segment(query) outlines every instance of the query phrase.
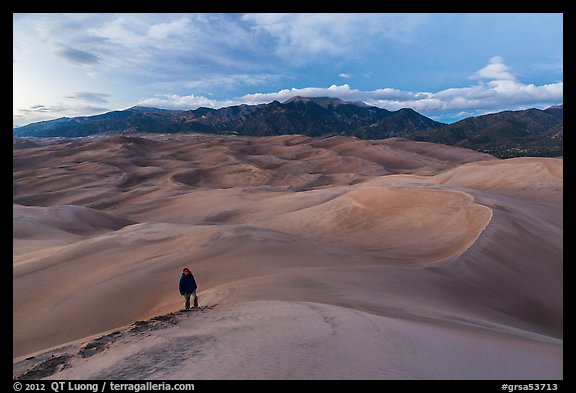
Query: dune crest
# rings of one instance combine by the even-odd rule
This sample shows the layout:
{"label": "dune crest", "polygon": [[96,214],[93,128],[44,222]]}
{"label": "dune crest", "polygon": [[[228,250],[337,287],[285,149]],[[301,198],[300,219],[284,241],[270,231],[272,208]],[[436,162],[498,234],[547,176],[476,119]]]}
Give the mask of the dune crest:
{"label": "dune crest", "polygon": [[406,187],[376,187],[360,186],[345,194],[320,205],[285,214],[264,224],[265,227],[313,240],[346,245],[372,251],[382,251],[393,256],[410,255],[412,263],[419,261],[434,262],[460,253],[470,246],[489,222],[491,217],[491,209],[472,203],[472,197],[463,193],[443,190]]}
{"label": "dune crest", "polygon": [[[444,329],[434,325],[385,317],[344,307],[312,302],[254,301],[225,306],[205,307],[187,312],[177,312],[143,321],[92,339],[54,350],[55,358],[47,354],[17,363],[16,379],[32,379],[42,376],[49,380],[82,379],[123,379],[136,374],[143,379],[203,380],[208,379],[270,379],[274,380],[297,379],[498,379],[505,377],[523,379],[556,379],[562,376],[557,370],[559,346],[554,344],[552,350],[537,337],[527,344],[510,332],[492,332],[492,342],[486,343],[480,332],[471,327]],[[406,336],[410,337],[419,351],[414,357],[412,346],[404,345]],[[513,367],[519,353],[525,359],[523,368]],[[491,365],[486,365],[485,358],[491,358]],[[545,367],[540,363],[537,358],[545,360]],[[49,367],[56,362],[61,368]]]}

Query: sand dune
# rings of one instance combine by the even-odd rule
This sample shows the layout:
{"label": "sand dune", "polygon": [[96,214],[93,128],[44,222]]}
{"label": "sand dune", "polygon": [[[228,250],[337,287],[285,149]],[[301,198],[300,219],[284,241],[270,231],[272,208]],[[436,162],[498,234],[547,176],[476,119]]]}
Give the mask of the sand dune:
{"label": "sand dune", "polygon": [[46,238],[62,236],[62,232],[65,232],[76,235],[95,235],[102,232],[113,231],[118,230],[128,225],[134,224],[134,222],[102,212],[79,206],[64,206],[44,207],[22,206],[14,204],[13,207],[13,238],[17,239],[42,238]]}
{"label": "sand dune", "polygon": [[36,143],[30,140],[21,138],[13,138],[13,149],[17,149],[30,148],[37,147],[40,146]]}
{"label": "sand dune", "polygon": [[[71,367],[54,374],[53,378],[112,378],[381,379],[562,378],[563,262],[562,159],[532,158],[502,160],[466,149],[402,140],[365,141],[347,137],[311,138],[296,135],[261,138],[184,135],[156,135],[137,137],[113,136],[14,148],[13,233],[13,351],[15,375],[71,345],[80,346],[92,337],[183,307],[177,286],[182,267],[189,266],[197,278],[201,305],[210,307],[201,313],[181,315],[175,327],[109,342],[93,356],[65,359]],[[177,370],[149,363],[184,342],[191,344]],[[280,351],[287,356],[280,358],[267,356]]]}
{"label": "sand dune", "polygon": [[410,188],[359,187],[326,203],[278,216],[262,226],[302,237],[329,243],[343,244],[371,251],[383,251],[389,256],[410,257],[410,264],[421,261],[434,262],[459,254],[473,243],[490,220],[491,209],[473,204],[470,196],[466,194],[442,190]]}
{"label": "sand dune", "polygon": [[[559,379],[561,347],[558,341],[534,335],[529,342],[516,332],[481,329],[471,326],[442,326],[426,321],[412,321],[387,317],[323,303],[275,301],[255,301],[170,315],[146,321],[55,351],[56,357],[50,358],[42,355],[17,365],[17,376],[23,379],[45,376],[49,379],[95,379],[120,380],[137,374],[143,379],[186,380],[219,379],[428,379],[498,379],[505,375],[512,379]],[[414,347],[418,348],[418,356],[414,356]],[[413,345],[405,345],[408,338]],[[519,368],[519,355],[523,361]]]}
{"label": "sand dune", "polygon": [[555,158],[514,158],[503,161],[484,161],[466,164],[436,176],[437,182],[445,184],[455,184],[475,189],[492,190],[499,192],[523,192],[525,196],[542,197],[546,195],[550,197],[562,197],[563,181],[563,160]]}

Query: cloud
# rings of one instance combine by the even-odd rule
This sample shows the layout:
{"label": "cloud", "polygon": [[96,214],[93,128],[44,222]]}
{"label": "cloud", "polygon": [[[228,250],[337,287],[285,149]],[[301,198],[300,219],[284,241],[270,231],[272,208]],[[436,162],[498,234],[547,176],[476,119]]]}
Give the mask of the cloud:
{"label": "cloud", "polygon": [[59,56],[72,63],[82,65],[89,65],[98,63],[100,60],[98,56],[88,52],[81,50],[68,47],[63,48],[55,51],[55,54]]}
{"label": "cloud", "polygon": [[69,105],[61,104],[47,105],[37,104],[24,108],[19,108],[13,116],[14,122],[21,124],[27,124],[40,121],[54,119],[57,117],[65,117],[85,116],[103,113],[110,111],[110,108],[100,106],[86,105]]}
{"label": "cloud", "polygon": [[509,67],[504,64],[504,59],[499,56],[495,56],[490,59],[489,64],[484,67],[478,71],[472,74],[469,78],[472,79],[503,80],[516,80],[515,76],[508,72]]}
{"label": "cloud", "polygon": [[236,105],[241,103],[234,100],[222,100],[222,101],[211,99],[201,96],[190,95],[182,96],[173,94],[171,95],[157,95],[154,97],[139,101],[136,105],[140,106],[160,108],[165,109],[186,110],[195,109],[199,107],[221,108],[222,107]]}
{"label": "cloud", "polygon": [[346,73],[342,73],[338,74],[338,77],[346,79],[352,78],[353,76],[352,74]]}
{"label": "cloud", "polygon": [[415,97],[414,93],[408,92],[404,92],[400,90],[391,88],[385,88],[368,91],[363,91],[356,89],[351,89],[348,84],[341,85],[332,85],[327,88],[313,87],[285,89],[272,93],[256,93],[244,95],[239,100],[254,104],[268,102],[275,100],[280,101],[284,101],[295,96],[316,97],[321,96],[341,98],[346,101],[368,101],[373,102],[381,100],[405,100]]}
{"label": "cloud", "polygon": [[61,106],[49,106],[41,105],[37,104],[39,105],[33,105],[27,108],[25,108],[19,109],[20,112],[27,113],[58,113],[63,111],[65,107]]}
{"label": "cloud", "polygon": [[320,13],[276,13],[272,14],[258,13],[243,15],[241,20],[249,24],[250,29],[260,36],[263,42],[272,42],[272,49],[274,53],[292,63],[306,63],[313,59],[312,55],[347,55],[359,49],[368,47],[380,40],[404,41],[409,40],[413,32],[427,20],[428,16],[421,14],[404,14]]}
{"label": "cloud", "polygon": [[33,105],[27,108],[22,108],[18,109],[19,112],[24,113],[66,113],[67,116],[81,115],[104,112],[109,110],[109,108],[99,106],[81,105],[71,105],[57,104],[48,106],[46,105]]}
{"label": "cloud", "polygon": [[182,18],[173,21],[157,23],[150,26],[147,33],[147,37],[154,39],[161,40],[165,40],[175,36],[179,36],[189,28],[190,21],[186,18]]}
{"label": "cloud", "polygon": [[367,99],[366,103],[394,110],[405,107],[409,107],[425,114],[439,114],[443,112],[473,110],[498,110],[502,108],[511,109],[523,107],[545,106],[563,102],[563,82],[560,82],[538,86],[531,84],[525,84],[515,81],[496,80],[468,87],[447,89],[436,92],[429,92],[411,93],[412,97],[404,100],[386,100],[380,99],[372,101]]}
{"label": "cloud", "polygon": [[101,103],[108,103],[108,101],[105,97],[109,97],[109,94],[102,93],[84,92],[78,92],[66,97],[90,102]]}
{"label": "cloud", "polygon": [[208,70],[212,72],[245,72],[264,69],[263,63],[270,62],[270,49],[253,39],[254,33],[245,24],[240,22],[240,16],[233,14],[178,14],[156,13],[118,14],[107,13],[93,14],[34,14],[27,18],[16,18],[14,46],[17,50],[13,58],[17,61],[25,60],[36,45],[36,52],[47,52],[46,62],[54,57],[78,66],[96,66],[89,69],[102,75],[107,72],[114,72],[116,76],[137,79],[143,76],[160,80],[174,80],[176,75],[204,74]]}
{"label": "cloud", "polygon": [[251,57],[259,53],[263,56],[269,55],[269,51],[252,38],[254,33],[241,24],[238,16],[221,14],[120,14],[108,16],[104,21],[97,24],[89,24],[78,37],[79,41],[87,39],[97,45],[101,52],[109,51],[110,55],[106,57],[108,64],[124,73],[129,66],[131,73],[148,74],[151,69],[151,75],[198,72],[203,74],[208,69],[214,72],[216,68],[241,69],[245,70],[259,67],[259,62],[252,62]]}

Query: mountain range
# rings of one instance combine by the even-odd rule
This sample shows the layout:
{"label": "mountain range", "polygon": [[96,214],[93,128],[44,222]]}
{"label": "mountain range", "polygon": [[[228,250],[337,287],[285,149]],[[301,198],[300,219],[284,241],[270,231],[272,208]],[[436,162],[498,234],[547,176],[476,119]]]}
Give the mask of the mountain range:
{"label": "mountain range", "polygon": [[518,111],[505,111],[493,114],[467,118],[452,124],[446,125],[436,129],[417,132],[411,135],[410,139],[465,147],[484,152],[503,158],[522,156],[561,156],[563,152],[563,104],[542,110],[532,108]]}
{"label": "mountain range", "polygon": [[13,129],[13,137],[79,137],[100,134],[163,133],[201,133],[255,136],[266,136],[290,134],[301,134],[314,137],[318,136],[341,135],[352,136],[364,139],[381,139],[396,137],[465,147],[484,152],[503,158],[519,156],[558,156],[563,154],[563,105],[552,107],[545,110],[533,109],[518,111],[507,111],[481,116],[467,118],[452,124],[446,124],[435,121],[409,108],[392,111],[368,105],[362,102],[348,102],[337,98],[323,97],[304,97],[296,96],[284,102],[275,101],[266,104],[252,105],[245,104],[217,109],[204,107],[193,110],[169,110],[136,106],[125,110],[114,111],[98,115],[58,119],[34,123]]}

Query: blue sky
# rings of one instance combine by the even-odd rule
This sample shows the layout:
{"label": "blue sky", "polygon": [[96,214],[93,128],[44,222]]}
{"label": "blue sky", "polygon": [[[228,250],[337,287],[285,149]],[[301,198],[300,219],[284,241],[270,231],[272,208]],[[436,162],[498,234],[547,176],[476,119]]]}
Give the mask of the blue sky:
{"label": "blue sky", "polygon": [[214,107],[284,101],[296,95],[337,97],[349,101],[360,101],[390,110],[409,107],[436,120],[450,123],[469,116],[534,107],[543,109],[563,102],[563,14],[520,13],[516,14],[383,14],[293,14],[51,14],[13,14],[13,124],[19,125],[66,116],[91,115],[138,105],[174,109],[194,109],[201,106]]}

